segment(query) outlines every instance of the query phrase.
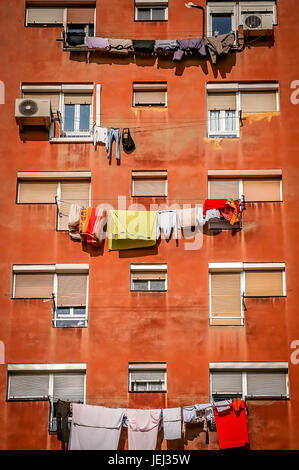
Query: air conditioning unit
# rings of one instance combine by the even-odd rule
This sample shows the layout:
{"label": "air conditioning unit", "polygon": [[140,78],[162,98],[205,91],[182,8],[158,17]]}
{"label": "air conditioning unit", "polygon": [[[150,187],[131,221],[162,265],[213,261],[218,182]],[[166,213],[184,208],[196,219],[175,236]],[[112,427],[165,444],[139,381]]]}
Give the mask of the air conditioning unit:
{"label": "air conditioning unit", "polygon": [[16,122],[22,126],[44,126],[49,128],[52,120],[51,103],[49,99],[37,99],[26,98],[22,99],[16,99],[15,108],[15,114]]}
{"label": "air conditioning unit", "polygon": [[273,28],[273,13],[271,12],[267,13],[261,12],[263,13],[255,12],[252,12],[248,13],[243,13],[242,15],[243,25],[243,29],[247,31],[270,30],[274,29]]}

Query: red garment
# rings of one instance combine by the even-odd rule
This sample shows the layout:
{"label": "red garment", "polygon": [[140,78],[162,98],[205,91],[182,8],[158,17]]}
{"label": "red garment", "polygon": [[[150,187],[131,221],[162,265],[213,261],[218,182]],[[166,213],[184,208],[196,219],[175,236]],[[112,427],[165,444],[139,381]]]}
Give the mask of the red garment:
{"label": "red garment", "polygon": [[220,449],[225,449],[239,447],[243,447],[249,443],[247,425],[246,408],[243,400],[236,400],[230,405],[230,409],[222,412],[217,412],[217,406],[213,407]]}
{"label": "red garment", "polygon": [[204,204],[203,211],[204,216],[207,210],[215,209],[219,210],[221,216],[223,216],[226,220],[230,221],[231,225],[239,221],[238,215],[240,212],[240,205],[238,200],[233,201],[232,199],[207,199]]}

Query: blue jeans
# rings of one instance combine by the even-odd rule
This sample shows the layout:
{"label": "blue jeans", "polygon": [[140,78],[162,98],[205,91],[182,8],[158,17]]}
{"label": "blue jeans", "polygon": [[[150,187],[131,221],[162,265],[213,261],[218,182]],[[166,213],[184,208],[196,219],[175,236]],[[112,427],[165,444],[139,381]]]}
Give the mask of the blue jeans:
{"label": "blue jeans", "polygon": [[113,139],[116,143],[116,160],[120,160],[120,129],[118,128],[110,128],[107,139],[107,144],[106,146],[108,154],[108,158],[111,162],[111,156]]}

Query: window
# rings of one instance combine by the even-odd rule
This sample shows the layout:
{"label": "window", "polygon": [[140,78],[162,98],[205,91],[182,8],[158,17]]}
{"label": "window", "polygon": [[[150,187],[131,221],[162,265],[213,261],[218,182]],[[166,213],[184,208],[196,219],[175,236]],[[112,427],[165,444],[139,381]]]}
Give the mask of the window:
{"label": "window", "polygon": [[240,133],[240,117],[244,114],[249,114],[273,112],[279,111],[279,95],[277,83],[246,83],[238,84],[234,83],[214,84],[207,84],[208,133],[208,137],[239,137]]}
{"label": "window", "polygon": [[57,203],[58,208],[57,225],[57,230],[68,230],[68,214],[72,203],[85,206],[89,204],[90,198],[90,182],[91,176],[90,172],[18,172],[18,181],[17,204],[34,204],[38,203],[53,204]]}
{"label": "window", "polygon": [[53,116],[53,120],[50,131],[50,140],[55,140],[55,138],[87,138],[91,139],[91,134],[93,126],[93,85],[71,84],[73,85],[22,85],[22,97],[32,99],[45,99],[50,100]]}
{"label": "window", "polygon": [[228,33],[231,31],[237,31],[239,25],[245,25],[246,29],[246,18],[250,15],[256,13],[262,22],[260,29],[264,26],[264,29],[272,29],[273,25],[277,23],[276,3],[274,0],[254,1],[225,1],[221,2],[209,1],[207,3],[207,35],[224,34]]}
{"label": "window", "polygon": [[145,82],[143,83],[133,83],[133,106],[162,106],[167,107],[167,83],[165,82],[155,83]]}
{"label": "window", "polygon": [[139,197],[145,196],[158,197],[162,197],[167,196],[167,171],[132,171],[132,196]]}
{"label": "window", "polygon": [[27,6],[26,11],[26,26],[35,26],[39,27],[48,26],[52,27],[54,26],[58,27],[67,26],[72,29],[74,25],[76,28],[81,27],[87,27],[86,34],[93,35],[95,20],[95,7],[89,7],[79,6],[74,8],[43,6],[36,7],[32,6]]}
{"label": "window", "polygon": [[142,292],[151,291],[167,291],[167,264],[131,264],[131,291],[138,291]]}
{"label": "window", "polygon": [[167,367],[166,363],[129,363],[129,391],[134,392],[161,392],[167,390],[166,381],[166,371]]}
{"label": "window", "polygon": [[225,326],[244,325],[244,298],[249,297],[286,297],[285,263],[209,263],[210,305],[210,325],[220,325]]}
{"label": "window", "polygon": [[219,401],[225,399],[231,399],[239,397],[245,399],[285,399],[289,398],[288,368],[288,362],[235,362],[227,363],[210,363],[210,396],[212,401]]}
{"label": "window", "polygon": [[168,21],[168,0],[150,0],[152,1],[146,0],[135,0],[135,21]]}
{"label": "window", "polygon": [[12,299],[53,299],[53,327],[87,327],[88,287],[88,273],[89,269],[88,265],[57,265],[13,265],[13,278]]}
{"label": "window", "polygon": [[282,201],[282,170],[277,170],[210,170],[208,173],[208,196],[212,199],[219,199],[226,198],[240,199],[244,194],[246,202],[275,202]]}
{"label": "window", "polygon": [[50,431],[55,432],[57,428],[56,421],[56,404],[59,399],[72,402],[85,403],[85,388],[86,364],[8,364],[8,375],[7,400],[16,401],[41,401],[50,400],[49,421],[48,427]]}

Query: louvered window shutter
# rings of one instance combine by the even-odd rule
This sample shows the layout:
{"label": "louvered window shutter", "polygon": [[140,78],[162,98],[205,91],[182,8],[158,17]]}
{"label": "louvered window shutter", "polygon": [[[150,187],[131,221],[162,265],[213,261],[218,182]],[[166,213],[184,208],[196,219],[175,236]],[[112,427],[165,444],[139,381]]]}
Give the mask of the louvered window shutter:
{"label": "louvered window shutter", "polygon": [[63,25],[64,8],[44,7],[27,7],[27,25]]}
{"label": "louvered window shutter", "polygon": [[259,270],[255,271],[245,271],[245,287],[247,296],[283,296],[283,271],[266,271]]}
{"label": "louvered window shutter", "polygon": [[33,399],[38,400],[43,399],[47,399],[49,392],[49,374],[21,374],[9,374],[9,390],[8,399]]}
{"label": "louvered window shutter", "polygon": [[61,201],[60,205],[59,226],[59,230],[68,230],[68,219],[70,207],[73,203],[78,205],[87,207],[89,205],[90,181],[69,181],[67,182],[61,182]]}
{"label": "louvered window shutter", "polygon": [[219,111],[224,110],[224,111],[229,110],[236,110],[236,93],[228,92],[224,92],[222,93],[208,93],[208,110],[215,110]]}
{"label": "louvered window shutter", "polygon": [[144,83],[142,84],[133,84],[134,100],[134,105],[166,105],[166,100],[167,84],[153,83]]}
{"label": "louvered window shutter", "polygon": [[[212,315],[211,324],[214,325],[242,325],[241,312],[241,296],[240,273],[211,273],[211,317]],[[226,317],[237,317],[235,318],[224,318]]]}
{"label": "louvered window shutter", "polygon": [[242,394],[242,374],[239,372],[212,372],[212,391],[213,395],[219,394],[220,395],[236,395]]}
{"label": "louvered window shutter", "polygon": [[58,283],[57,306],[59,307],[86,306],[87,282],[87,274],[77,273],[79,274],[75,274],[58,274]]}
{"label": "louvered window shutter", "polygon": [[225,198],[239,199],[239,180],[235,179],[231,180],[225,179],[215,179],[209,181],[210,189],[210,198],[213,199],[227,199]]}
{"label": "louvered window shutter", "polygon": [[67,23],[69,24],[73,23],[74,24],[92,24],[94,23],[94,19],[95,9],[93,8],[68,8],[67,11]]}
{"label": "louvered window shutter", "polygon": [[287,394],[286,383],[286,374],[282,372],[261,372],[263,373],[247,372],[247,396],[251,396],[258,397],[260,396],[277,397],[283,396],[284,398]]}
{"label": "louvered window shutter", "polygon": [[241,108],[243,113],[248,113],[271,112],[277,112],[277,92],[272,90],[265,90],[263,91],[241,91]]}
{"label": "louvered window shutter", "polygon": [[55,198],[57,194],[57,182],[43,181],[19,181],[19,186],[18,203],[55,203]]}
{"label": "louvered window shutter", "polygon": [[243,185],[243,190],[246,202],[268,202],[280,201],[281,199],[280,185],[281,179],[272,179],[268,178],[266,179],[249,179],[244,180]]}
{"label": "louvered window shutter", "polygon": [[45,299],[52,298],[53,288],[53,282],[54,278],[53,274],[47,273],[15,273],[15,281],[14,298],[38,298]]}
{"label": "louvered window shutter", "polygon": [[61,400],[77,402],[84,402],[84,378],[85,374],[79,373],[54,373],[54,382],[53,395],[54,401]]}

